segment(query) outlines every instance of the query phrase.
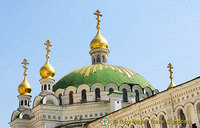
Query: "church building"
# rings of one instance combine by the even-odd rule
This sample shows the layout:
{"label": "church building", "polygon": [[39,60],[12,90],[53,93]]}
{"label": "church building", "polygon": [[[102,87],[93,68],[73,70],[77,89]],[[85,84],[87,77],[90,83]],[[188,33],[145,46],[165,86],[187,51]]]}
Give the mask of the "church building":
{"label": "church building", "polygon": [[[28,60],[24,59],[22,63],[24,70],[24,79],[18,88],[19,95],[18,96],[19,107],[12,113],[9,125],[13,128],[200,128],[200,77],[195,78],[179,85],[175,85],[173,82],[173,67],[170,62],[168,66],[170,74],[170,78],[171,82],[166,90],[160,92],[155,88],[141,75],[127,68],[120,66],[108,64],[109,47],[108,42],[102,35],[100,32],[100,18],[102,15],[98,10],[93,14],[97,16],[97,34],[90,43],[91,65],[81,67],[70,72],[57,81],[54,80],[55,71],[53,67],[50,63],[50,48],[52,45],[48,39],[45,44],[47,52],[46,57],[46,63],[41,67],[40,72],[41,79],[39,80],[41,85],[41,90],[36,97],[32,98],[31,94],[32,88],[27,79]],[[33,101],[32,108],[30,102]]]}

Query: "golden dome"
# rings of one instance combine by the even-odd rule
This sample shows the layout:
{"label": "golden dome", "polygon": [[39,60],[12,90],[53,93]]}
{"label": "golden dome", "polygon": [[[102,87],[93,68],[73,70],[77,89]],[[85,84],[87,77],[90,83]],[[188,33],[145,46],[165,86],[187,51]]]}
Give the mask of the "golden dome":
{"label": "golden dome", "polygon": [[97,34],[91,42],[90,44],[90,48],[93,49],[101,48],[104,49],[108,49],[108,43],[106,39],[101,35],[100,31],[98,31]]}
{"label": "golden dome", "polygon": [[40,76],[43,78],[52,78],[55,74],[55,70],[50,64],[47,59],[47,62],[41,67],[40,72]]}
{"label": "golden dome", "polygon": [[32,92],[32,87],[31,86],[26,79],[25,77],[23,81],[21,84],[20,84],[18,88],[18,93],[19,91],[20,95],[30,95],[31,90]]}

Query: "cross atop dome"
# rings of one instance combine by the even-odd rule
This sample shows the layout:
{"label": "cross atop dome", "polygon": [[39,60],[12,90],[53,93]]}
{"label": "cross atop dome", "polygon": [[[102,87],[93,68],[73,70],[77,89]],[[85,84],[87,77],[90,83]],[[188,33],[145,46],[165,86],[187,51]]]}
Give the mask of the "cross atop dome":
{"label": "cross atop dome", "polygon": [[26,71],[28,70],[27,65],[29,65],[29,64],[25,58],[22,63],[24,66],[23,65],[24,71],[24,75],[26,78],[27,72]]}
{"label": "cross atop dome", "polygon": [[101,15],[99,10],[95,10],[97,11],[93,14],[97,16],[96,20],[97,18],[97,26],[96,27],[99,32],[100,26],[100,22],[101,22],[99,18],[100,17],[104,16],[102,14]]}
{"label": "cross atop dome", "polygon": [[51,43],[48,39],[45,44],[44,42],[44,45],[48,46],[45,48],[47,51],[46,57],[48,60],[49,56],[50,49],[48,48],[53,46],[49,43]]}
{"label": "cross atop dome", "polygon": [[171,80],[171,82],[169,86],[168,85],[168,89],[172,88],[176,85],[173,83],[173,78],[172,73],[173,73],[172,69],[174,68],[170,62],[167,67],[168,69],[169,67],[170,77],[169,77]]}

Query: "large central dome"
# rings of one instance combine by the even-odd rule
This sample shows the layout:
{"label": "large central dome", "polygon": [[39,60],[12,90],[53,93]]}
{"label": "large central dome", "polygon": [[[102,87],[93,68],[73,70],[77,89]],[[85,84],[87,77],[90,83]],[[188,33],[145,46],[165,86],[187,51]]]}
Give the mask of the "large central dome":
{"label": "large central dome", "polygon": [[53,88],[54,90],[55,91],[60,88],[64,89],[68,87],[69,86],[73,86],[77,88],[81,85],[84,84],[86,84],[91,87],[92,85],[96,83],[100,83],[105,86],[106,85],[110,83],[114,83],[119,86],[124,83],[127,83],[138,84],[143,88],[147,86],[154,90],[154,88],[144,77],[133,71],[129,69],[119,66],[103,64],[94,64],[96,65],[91,65],[82,67],[75,70],[74,70],[66,75],[62,78],[55,84]]}

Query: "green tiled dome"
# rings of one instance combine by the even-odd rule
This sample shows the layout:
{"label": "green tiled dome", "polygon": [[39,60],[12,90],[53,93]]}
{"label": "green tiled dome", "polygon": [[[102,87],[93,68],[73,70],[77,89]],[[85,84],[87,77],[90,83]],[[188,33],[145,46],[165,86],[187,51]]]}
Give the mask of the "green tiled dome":
{"label": "green tiled dome", "polygon": [[96,65],[91,65],[82,67],[75,70],[74,70],[66,75],[62,78],[53,86],[53,90],[55,91],[60,88],[63,89],[67,88],[69,86],[73,86],[77,88],[81,85],[84,84],[86,84],[91,87],[92,85],[96,83],[100,83],[105,86],[106,85],[109,83],[114,83],[119,86],[124,83],[127,83],[138,84],[143,88],[147,86],[151,88],[153,90],[155,89],[144,77],[133,71],[123,67],[119,66],[102,64],[94,64]]}

